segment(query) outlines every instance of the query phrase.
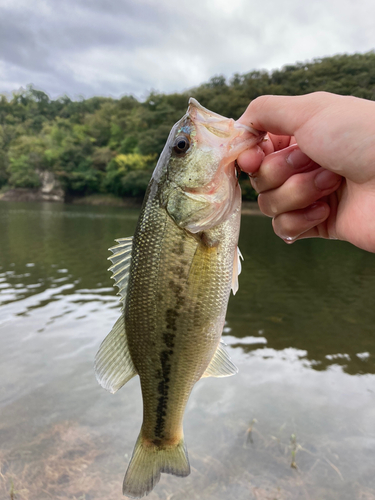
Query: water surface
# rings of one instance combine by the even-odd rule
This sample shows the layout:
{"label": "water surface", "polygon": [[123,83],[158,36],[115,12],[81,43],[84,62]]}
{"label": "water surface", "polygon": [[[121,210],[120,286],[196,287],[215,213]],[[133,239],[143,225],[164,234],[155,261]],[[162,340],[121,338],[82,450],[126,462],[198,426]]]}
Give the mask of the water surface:
{"label": "water surface", "polygon": [[[185,414],[185,434],[193,473],[185,479],[164,475],[149,500],[214,500],[375,499],[375,256],[344,243],[308,240],[288,246],[274,235],[268,218],[243,216],[240,247],[245,258],[238,294],[230,300],[224,336],[232,357],[240,370],[237,376],[224,379],[206,379],[196,384]],[[142,405],[138,379],[134,379],[113,396],[96,385],[92,362],[99,345],[119,315],[119,304],[107,268],[107,248],[113,245],[115,238],[133,235],[139,211],[115,208],[3,202],[0,209],[0,498],[27,500],[105,500],[120,499],[123,475],[141,425]]]}

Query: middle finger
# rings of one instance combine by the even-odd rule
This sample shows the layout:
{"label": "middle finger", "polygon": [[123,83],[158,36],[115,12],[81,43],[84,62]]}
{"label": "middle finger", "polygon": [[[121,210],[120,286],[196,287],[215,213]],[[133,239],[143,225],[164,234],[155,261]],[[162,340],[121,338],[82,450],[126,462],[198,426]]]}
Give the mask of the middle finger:
{"label": "middle finger", "polygon": [[259,169],[255,174],[251,176],[251,183],[254,189],[259,193],[277,188],[280,186],[293,175],[297,173],[311,171],[320,167],[301,151],[296,144],[271,154],[265,157]]}

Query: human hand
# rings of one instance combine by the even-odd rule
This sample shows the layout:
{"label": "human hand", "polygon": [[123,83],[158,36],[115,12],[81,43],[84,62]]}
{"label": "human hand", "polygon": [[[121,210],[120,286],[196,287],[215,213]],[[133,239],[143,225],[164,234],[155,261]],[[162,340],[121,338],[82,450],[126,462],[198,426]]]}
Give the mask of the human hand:
{"label": "human hand", "polygon": [[259,194],[258,201],[261,211],[272,218],[275,233],[288,243],[304,238],[319,237],[346,240],[365,250],[375,252],[375,102],[322,92],[292,97],[280,96],[264,96],[253,100],[238,122],[269,132],[269,139],[263,142],[259,148],[243,152],[238,159],[239,167],[251,176],[251,183]]}

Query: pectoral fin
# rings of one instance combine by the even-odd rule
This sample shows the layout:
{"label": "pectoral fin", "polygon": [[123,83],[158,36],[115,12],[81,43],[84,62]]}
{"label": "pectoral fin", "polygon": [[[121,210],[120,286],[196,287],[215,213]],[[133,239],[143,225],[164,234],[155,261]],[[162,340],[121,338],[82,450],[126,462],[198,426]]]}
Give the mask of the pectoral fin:
{"label": "pectoral fin", "polygon": [[208,377],[225,377],[233,375],[238,373],[238,369],[231,360],[225,348],[225,345],[223,341],[220,341],[216,351],[209,365],[201,378]]}
{"label": "pectoral fin", "polygon": [[112,393],[114,393],[124,385],[128,381],[137,374],[136,370],[130,355],[125,329],[124,315],[122,314],[113,327],[111,331],[103,341],[95,358],[95,371],[97,380],[102,387]]}
{"label": "pectoral fin", "polygon": [[234,256],[233,266],[232,283],[232,291],[234,295],[235,295],[239,288],[238,277],[241,272],[242,267],[241,262],[241,258],[243,261],[243,257],[239,248],[240,247],[237,247]]}

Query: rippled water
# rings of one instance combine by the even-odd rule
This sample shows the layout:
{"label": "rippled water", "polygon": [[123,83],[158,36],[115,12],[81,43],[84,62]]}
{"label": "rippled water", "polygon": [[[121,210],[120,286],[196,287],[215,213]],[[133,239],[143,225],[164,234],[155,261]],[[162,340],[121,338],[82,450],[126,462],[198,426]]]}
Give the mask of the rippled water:
{"label": "rippled water", "polygon": [[[230,300],[224,335],[231,355],[240,370],[239,375],[225,379],[205,379],[196,385],[185,413],[185,433],[193,473],[185,480],[165,475],[149,499],[261,500],[312,499],[375,499],[375,256],[340,242],[304,241],[288,246],[274,236],[268,218],[245,216],[242,223],[240,247],[245,258],[238,294]],[[107,250],[115,238],[133,234],[139,211],[105,207],[82,207],[47,204],[0,203],[0,499],[120,500],[123,475],[141,424],[142,406],[138,379],[134,379],[113,396],[98,386],[92,369],[96,349],[119,315],[119,306],[108,271]]]}

